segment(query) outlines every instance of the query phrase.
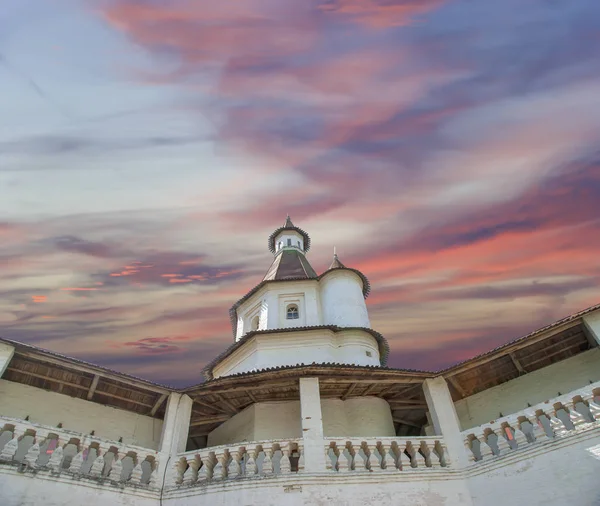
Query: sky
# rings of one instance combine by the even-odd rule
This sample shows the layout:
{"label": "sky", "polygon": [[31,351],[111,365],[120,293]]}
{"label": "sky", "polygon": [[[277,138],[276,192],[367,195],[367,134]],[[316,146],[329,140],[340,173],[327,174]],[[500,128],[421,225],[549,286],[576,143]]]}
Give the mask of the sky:
{"label": "sky", "polygon": [[0,20],[0,335],[161,383],[182,387],[201,382],[201,368],[233,342],[227,309],[261,280],[273,258],[267,247],[268,234],[283,224],[287,214],[312,237],[309,261],[319,274],[330,265],[334,245],[344,264],[359,269],[369,278],[373,289],[367,301],[372,326],[389,340],[391,367],[437,370],[479,354],[600,301],[600,3],[596,0],[237,0],[4,0]]}

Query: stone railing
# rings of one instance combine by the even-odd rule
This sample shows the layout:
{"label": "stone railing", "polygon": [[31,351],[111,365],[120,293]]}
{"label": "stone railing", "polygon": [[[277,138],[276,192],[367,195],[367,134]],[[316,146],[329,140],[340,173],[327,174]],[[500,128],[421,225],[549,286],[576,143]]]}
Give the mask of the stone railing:
{"label": "stone railing", "polygon": [[439,436],[417,436],[408,438],[395,437],[379,438],[326,438],[326,462],[328,470],[338,472],[354,472],[409,471],[407,470],[447,467],[450,461],[443,439]]}
{"label": "stone railing", "polygon": [[557,397],[551,400],[531,406],[519,412],[498,419],[492,422],[462,432],[468,455],[472,462],[487,461],[494,457],[533,445],[566,437],[600,426],[600,381],[588,386]]}
{"label": "stone railing", "polygon": [[304,469],[302,440],[276,442],[272,441],[249,442],[205,448],[178,454],[178,459],[171,470],[175,475],[167,482],[179,486],[187,486],[203,483],[237,479],[283,475],[300,472]]}
{"label": "stone railing", "polygon": [[160,488],[161,484],[157,483],[158,453],[152,450],[117,442],[100,439],[96,437],[54,427],[35,424],[18,419],[0,417],[0,464],[11,464],[17,466],[22,471],[30,470],[45,471],[53,475],[64,474],[123,484],[132,484],[152,488]]}

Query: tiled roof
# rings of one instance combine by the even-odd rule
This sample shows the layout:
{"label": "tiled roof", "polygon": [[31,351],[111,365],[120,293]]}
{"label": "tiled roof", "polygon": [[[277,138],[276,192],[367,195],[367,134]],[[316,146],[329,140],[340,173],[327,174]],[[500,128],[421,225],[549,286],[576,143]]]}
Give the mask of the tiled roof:
{"label": "tiled roof", "polygon": [[302,331],[330,330],[336,333],[344,331],[360,330],[368,333],[374,337],[378,342],[381,364],[385,366],[389,355],[389,345],[386,339],[379,333],[372,329],[360,327],[342,327],[331,325],[322,325],[318,326],[306,326],[277,329],[261,330],[248,332],[239,340],[233,344],[203,368],[202,373],[208,381],[212,378],[212,371],[215,366],[234,352],[241,347],[254,336],[259,335],[277,334],[279,333],[284,334]]}
{"label": "tiled roof", "polygon": [[304,279],[312,279],[317,278],[317,274],[301,251],[294,249],[284,249],[278,253],[262,281],[273,280]]}
{"label": "tiled roof", "polygon": [[435,373],[427,371],[412,369],[402,369],[384,366],[345,364],[333,362],[314,363],[314,362],[309,364],[286,365],[282,366],[262,368],[228,375],[217,378],[213,378],[202,383],[187,387],[182,390],[191,390],[198,387],[210,385],[214,382],[223,380],[229,378],[243,378],[254,375],[258,375],[263,373],[283,371],[294,371],[292,370],[311,368],[344,370],[353,371],[351,370],[372,371],[395,372],[402,373],[423,375],[429,377],[434,377]]}

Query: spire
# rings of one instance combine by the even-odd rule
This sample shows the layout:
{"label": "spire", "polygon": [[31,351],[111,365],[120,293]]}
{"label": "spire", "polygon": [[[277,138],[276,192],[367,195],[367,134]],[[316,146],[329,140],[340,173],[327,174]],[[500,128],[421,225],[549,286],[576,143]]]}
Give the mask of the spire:
{"label": "spire", "polygon": [[289,247],[293,247],[305,254],[310,249],[310,238],[306,232],[293,224],[293,223],[288,213],[283,226],[274,231],[270,236],[268,240],[269,250],[276,255],[285,248]]}
{"label": "spire", "polygon": [[334,253],[333,260],[329,268],[330,269],[341,268],[345,268],[344,264],[339,260],[338,256],[335,251],[335,246],[334,248]]}

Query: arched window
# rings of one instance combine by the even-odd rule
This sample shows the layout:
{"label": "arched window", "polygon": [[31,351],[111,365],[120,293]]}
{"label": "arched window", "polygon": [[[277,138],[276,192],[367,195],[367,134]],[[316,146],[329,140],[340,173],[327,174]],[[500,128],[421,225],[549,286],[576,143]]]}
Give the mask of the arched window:
{"label": "arched window", "polygon": [[259,325],[260,321],[258,314],[251,319],[251,331],[255,331],[259,329]]}
{"label": "arched window", "polygon": [[294,304],[292,304],[287,307],[286,314],[286,318],[289,319],[298,319],[299,317],[299,313],[298,306]]}

